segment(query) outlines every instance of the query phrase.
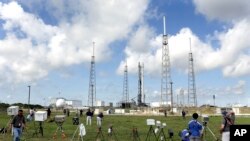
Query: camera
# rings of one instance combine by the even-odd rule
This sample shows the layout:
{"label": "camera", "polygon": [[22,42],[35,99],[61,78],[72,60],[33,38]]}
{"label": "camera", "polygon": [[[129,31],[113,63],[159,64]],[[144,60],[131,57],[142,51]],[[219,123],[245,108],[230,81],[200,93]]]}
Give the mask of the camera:
{"label": "camera", "polygon": [[206,115],[201,116],[203,117],[203,126],[206,126],[209,121],[209,117],[210,116]]}
{"label": "camera", "polygon": [[157,127],[161,127],[161,121],[156,121],[156,125]]}
{"label": "camera", "polygon": [[147,119],[147,121],[146,121],[148,126],[152,126],[155,125],[155,120],[153,119]]}

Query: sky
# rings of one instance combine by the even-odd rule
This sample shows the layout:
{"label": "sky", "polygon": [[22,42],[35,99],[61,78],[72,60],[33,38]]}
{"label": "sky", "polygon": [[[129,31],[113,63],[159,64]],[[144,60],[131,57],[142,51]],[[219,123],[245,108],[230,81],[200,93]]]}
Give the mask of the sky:
{"label": "sky", "polygon": [[188,73],[188,53],[190,52],[189,39],[190,38],[193,55],[198,105],[207,104],[213,104],[213,94],[216,98],[215,105],[224,106],[235,104],[250,105],[250,44],[249,40],[250,34],[250,4],[248,0],[156,0],[108,0],[104,1],[98,0],[35,0],[0,0],[0,102],[12,103],[21,102],[28,103],[28,86],[31,85],[31,104],[48,105],[51,98],[62,97],[73,100],[82,100],[83,105],[87,105],[88,97],[90,66],[90,62],[93,51],[92,43],[95,41],[96,99],[115,103],[122,99],[123,89],[123,74],[125,62],[127,61],[128,71],[129,95],[130,99],[136,97],[138,92],[138,62],[144,63],[144,89],[147,103],[160,101],[161,87],[161,61],[163,24],[162,17],[166,15],[166,29],[168,36],[171,71],[171,76],[173,83],[174,101],[177,102],[177,97],[181,89],[185,89],[185,104],[187,101]]}

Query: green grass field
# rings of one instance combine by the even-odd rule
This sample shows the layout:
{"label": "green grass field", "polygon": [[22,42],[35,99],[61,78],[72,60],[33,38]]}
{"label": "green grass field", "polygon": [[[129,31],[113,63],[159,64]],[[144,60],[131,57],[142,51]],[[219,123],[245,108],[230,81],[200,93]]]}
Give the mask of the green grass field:
{"label": "green grass field", "polygon": [[[162,117],[164,116],[131,116],[109,115],[105,115],[102,126],[102,133],[104,134],[105,140],[109,141],[108,136],[107,137],[108,129],[109,125],[112,123],[115,134],[119,141],[132,141],[131,135],[133,127],[137,127],[141,141],[145,141],[149,128],[146,124],[146,119],[150,118],[164,122],[168,125],[164,130],[167,137],[168,135],[167,129],[172,128],[174,132],[174,136],[173,140],[176,141],[180,140],[178,133],[181,130],[187,127],[187,124],[191,117],[186,117],[186,120],[183,120],[182,117],[176,116]],[[53,123],[44,122],[43,126],[44,130],[44,134],[43,138],[39,133],[38,137],[32,135],[35,131],[34,122],[28,122],[27,125],[27,130],[23,134],[23,139],[27,141],[50,141],[54,140],[53,136],[57,128],[56,123],[52,122]],[[73,115],[69,116],[63,125],[63,128],[67,137],[63,140],[70,141],[75,130],[76,130],[77,126],[72,124]],[[95,116],[92,121],[92,126],[85,126],[86,129],[87,134],[84,137],[84,141],[96,141],[97,130],[96,121],[96,117]],[[215,136],[220,137],[219,130],[220,123],[221,121],[221,117],[210,117],[210,122],[209,120],[208,127],[217,135]],[[0,113],[0,127],[6,126],[7,121],[8,123],[9,117],[5,113]],[[250,124],[250,118],[242,117],[236,117],[236,124]],[[9,132],[5,135],[1,134],[0,137],[0,141],[11,141],[11,136]],[[212,135],[208,132],[206,137],[207,141],[213,141]],[[80,122],[83,122],[85,125],[86,119],[85,115],[84,117],[80,117]],[[60,132],[58,132],[56,140],[62,140],[61,138]],[[74,139],[77,140],[77,137]]]}

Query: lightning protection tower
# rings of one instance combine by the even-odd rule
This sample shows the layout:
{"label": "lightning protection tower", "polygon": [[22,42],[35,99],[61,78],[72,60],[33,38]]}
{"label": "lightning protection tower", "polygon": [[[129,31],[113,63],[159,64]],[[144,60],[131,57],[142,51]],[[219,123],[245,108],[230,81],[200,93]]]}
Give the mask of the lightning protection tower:
{"label": "lightning protection tower", "polygon": [[125,109],[126,108],[128,103],[129,103],[129,93],[128,78],[128,71],[127,60],[124,68],[124,74],[123,89],[123,96],[122,101],[125,105]]}
{"label": "lightning protection tower", "polygon": [[191,40],[189,37],[190,46],[189,61],[188,76],[188,102],[189,106],[197,107],[197,101],[196,90],[195,79],[195,75],[193,63],[193,59],[191,47]]}
{"label": "lightning protection tower", "polygon": [[[161,80],[161,106],[168,103],[168,102],[172,101],[172,94],[170,88],[171,90],[171,81],[170,64],[169,48],[168,43],[168,37],[166,33],[165,16],[163,18],[163,29],[164,29],[162,45],[162,63]],[[173,104],[172,102],[171,105]]]}
{"label": "lightning protection tower", "polygon": [[95,68],[95,57],[94,52],[95,42],[93,42],[93,54],[91,58],[91,63],[90,72],[89,85],[89,89],[88,102],[88,106],[93,107],[95,106],[96,98],[96,83]]}
{"label": "lightning protection tower", "polygon": [[141,89],[143,89],[143,85],[141,84],[143,84],[142,79],[143,81],[142,74],[142,66],[139,61],[138,66],[138,95],[137,102],[138,106],[142,106],[142,94],[143,90]]}
{"label": "lightning protection tower", "polygon": [[179,95],[180,103],[181,107],[184,107],[185,102],[184,97],[184,89],[180,89]]}

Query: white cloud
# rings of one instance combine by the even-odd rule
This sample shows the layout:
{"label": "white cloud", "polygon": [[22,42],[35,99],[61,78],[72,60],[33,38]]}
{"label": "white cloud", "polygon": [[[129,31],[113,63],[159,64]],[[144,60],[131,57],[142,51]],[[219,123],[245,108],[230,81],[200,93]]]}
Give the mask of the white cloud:
{"label": "white cloud", "polygon": [[223,87],[218,88],[214,87],[206,88],[202,87],[198,87],[197,90],[197,95],[201,97],[203,96],[207,96],[212,97],[214,95],[218,96],[233,95],[237,94],[244,95],[246,91],[245,92],[246,88],[246,81],[242,80],[239,80],[238,82],[232,85],[230,85]]}
{"label": "white cloud", "polygon": [[239,82],[233,86],[230,86],[226,87],[225,91],[223,92],[230,94],[245,94],[245,90],[246,82],[242,80],[239,80],[241,81],[237,81]]}
{"label": "white cloud", "polygon": [[241,55],[233,64],[226,66],[223,70],[223,74],[225,74],[225,76],[233,76],[237,77],[238,76],[242,76],[248,74],[249,74],[250,66],[250,56],[245,55]]}
{"label": "white cloud", "polygon": [[195,3],[196,11],[204,15],[209,19],[215,20],[214,19],[222,21],[235,21],[247,18],[250,18],[250,5],[249,0],[193,0],[194,5]]}
{"label": "white cloud", "polygon": [[[177,34],[169,36],[169,50],[171,66],[173,68],[186,72],[188,67],[188,53],[190,52],[189,43],[189,38],[191,38],[192,49],[194,60],[194,67],[196,72],[199,71],[215,69],[222,69],[225,76],[236,76],[249,75],[249,58],[249,53],[246,52],[250,49],[250,43],[247,38],[250,37],[250,33],[246,32],[250,27],[250,20],[242,20],[242,21],[235,23],[233,27],[221,32],[215,32],[213,38],[218,41],[220,47],[215,48],[210,44],[210,40],[204,42],[188,28],[182,28]],[[142,25],[144,26],[139,27],[137,31],[132,35],[127,47],[126,46],[125,52],[127,57],[129,72],[132,73],[137,73],[137,67],[138,61],[144,61],[145,73],[150,74],[154,74],[160,75],[161,69],[161,59],[162,35],[157,35],[151,31],[150,27]],[[124,65],[123,61],[119,66],[118,71],[121,74]],[[145,35],[143,36],[138,36],[139,35]]]}
{"label": "white cloud", "polygon": [[[95,52],[96,56],[96,61],[103,61],[111,58],[112,52],[108,47],[112,42],[126,38],[132,30],[140,21],[140,20],[148,6],[148,0],[143,0],[127,2],[126,0],[120,1],[111,1],[103,3],[104,2],[98,0],[92,1],[85,0],[85,1],[80,0],[73,3],[69,1],[58,1],[54,0],[50,1],[38,1],[34,2],[20,1],[20,2],[30,8],[28,13],[23,9],[21,5],[16,2],[5,3],[0,3],[0,19],[3,20],[2,25],[6,35],[0,41],[0,71],[2,74],[0,80],[7,80],[7,82],[13,82],[17,83],[22,82],[30,82],[45,77],[52,70],[58,69],[75,64],[89,62],[92,51],[92,41],[96,42]],[[43,16],[37,13],[44,9],[49,15],[53,15],[56,20],[55,23],[44,22]],[[135,14],[127,14],[132,11]],[[33,8],[38,6],[38,8]]]}

